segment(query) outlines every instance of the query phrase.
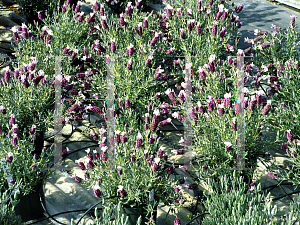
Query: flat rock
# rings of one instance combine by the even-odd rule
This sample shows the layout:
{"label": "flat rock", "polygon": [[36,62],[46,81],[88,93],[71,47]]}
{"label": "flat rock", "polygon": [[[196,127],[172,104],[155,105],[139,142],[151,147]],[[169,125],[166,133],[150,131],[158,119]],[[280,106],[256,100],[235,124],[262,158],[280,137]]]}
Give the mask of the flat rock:
{"label": "flat rock", "polygon": [[5,16],[1,16],[0,19],[0,25],[6,27],[13,27],[19,25],[7,17]]}
{"label": "flat rock", "polygon": [[2,16],[4,16],[11,20],[12,21],[20,25],[22,25],[22,23],[27,23],[27,20],[23,17],[19,15],[15,12],[10,10],[4,10],[2,11],[1,12]]}

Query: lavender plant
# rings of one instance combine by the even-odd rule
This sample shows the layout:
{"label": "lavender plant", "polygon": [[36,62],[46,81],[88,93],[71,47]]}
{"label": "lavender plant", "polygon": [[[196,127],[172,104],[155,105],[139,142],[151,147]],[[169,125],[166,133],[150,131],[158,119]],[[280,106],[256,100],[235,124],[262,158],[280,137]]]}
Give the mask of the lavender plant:
{"label": "lavender plant", "polygon": [[[43,151],[40,156],[33,154],[34,148],[34,144],[32,138],[33,137],[21,139],[18,139],[19,132],[17,128],[13,127],[11,131],[9,131],[13,133],[8,135],[1,134],[1,147],[0,151],[1,159],[5,159],[5,163],[9,170],[12,178],[9,182],[17,188],[25,195],[29,194],[33,190],[35,186],[40,184],[51,172],[51,171],[47,169],[47,166],[50,161],[50,159],[53,155],[52,150],[48,151]],[[1,191],[6,190],[10,187],[6,180],[7,172],[5,172],[2,165],[0,169],[1,177]]]}
{"label": "lavender plant", "polygon": [[0,223],[4,225],[20,225],[22,221],[20,216],[16,215],[14,209],[15,206],[18,202],[18,200],[12,199],[9,195],[9,191],[11,190],[6,190],[3,192],[1,192],[0,197],[1,195],[0,202],[1,207],[0,210]]}
{"label": "lavender plant", "polygon": [[172,204],[180,196],[178,192],[175,192],[174,188],[176,181],[169,179],[169,175],[174,169],[174,164],[166,168],[167,155],[162,147],[158,148],[158,139],[151,138],[147,139],[147,132],[139,132],[136,138],[130,131],[115,130],[114,139],[114,151],[112,154],[106,145],[107,133],[103,127],[101,130],[101,142],[99,146],[101,149],[102,155],[95,149],[92,154],[91,150],[87,150],[87,158],[85,162],[77,161],[78,165],[85,173],[85,179],[81,181],[86,185],[93,188],[95,196],[107,198],[118,196],[107,200],[115,204],[121,202],[123,206],[132,207],[145,207],[151,205],[156,206],[160,200],[167,205]]}
{"label": "lavender plant", "polygon": [[4,132],[8,132],[8,126],[6,126],[6,122],[10,120],[16,121],[21,135],[23,135],[23,132],[30,129],[32,125],[35,125],[37,133],[44,133],[50,125],[53,124],[54,97],[52,96],[50,91],[47,87],[47,76],[42,70],[36,71],[35,67],[38,62],[33,56],[29,62],[29,63],[20,68],[15,68],[14,73],[12,73],[11,69],[7,66],[4,77],[1,81],[0,89],[1,91],[0,99],[1,111],[1,125]]}
{"label": "lavender plant", "polygon": [[202,224],[269,224],[273,224],[274,216],[277,211],[276,205],[272,207],[272,202],[270,198],[270,193],[267,194],[261,191],[260,183],[257,186],[253,185],[249,189],[243,181],[241,176],[239,176],[237,172],[233,172],[233,174],[227,174],[220,176],[215,180],[208,180],[207,182],[211,191],[213,192],[203,192],[207,199],[203,203],[206,209],[209,214],[204,217]]}
{"label": "lavender plant", "polygon": [[272,25],[273,31],[271,35],[263,31],[255,30],[255,32],[258,36],[254,40],[247,39],[246,41],[253,44],[257,54],[257,65],[258,71],[254,77],[255,84],[264,87],[268,96],[272,101],[275,107],[265,126],[277,133],[276,145],[282,149],[285,150],[292,164],[291,168],[279,168],[275,169],[276,173],[279,174],[282,179],[288,179],[298,186],[299,182],[298,170],[299,172],[299,147],[300,143],[298,139],[300,134],[298,129],[300,108],[299,103],[300,100],[298,92],[299,86],[299,69],[298,65],[299,55],[299,36],[295,28],[295,16],[291,15],[290,26],[284,30],[278,26]]}
{"label": "lavender plant", "polygon": [[[124,225],[128,224],[128,215],[126,218],[123,213],[122,215],[120,212],[122,205],[120,201],[117,205],[105,205],[104,199],[102,205],[104,206],[101,211],[100,216],[99,213],[99,209],[95,208],[94,214],[95,216],[95,218],[92,224],[93,225],[114,225],[112,224],[119,225]],[[137,222],[136,220],[136,225],[141,225],[141,215],[138,220]],[[114,219],[111,218],[112,213],[114,215]]]}

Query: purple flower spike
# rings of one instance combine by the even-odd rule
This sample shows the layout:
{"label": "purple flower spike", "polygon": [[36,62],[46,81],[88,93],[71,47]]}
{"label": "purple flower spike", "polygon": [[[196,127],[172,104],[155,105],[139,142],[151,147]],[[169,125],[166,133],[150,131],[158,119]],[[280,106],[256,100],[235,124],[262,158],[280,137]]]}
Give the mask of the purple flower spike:
{"label": "purple flower spike", "polygon": [[22,35],[24,39],[27,39],[28,37],[27,27],[24,22],[22,25]]}
{"label": "purple flower spike", "polygon": [[231,145],[232,146],[233,145],[229,142],[224,142],[225,146],[225,150],[228,151],[232,149]]}
{"label": "purple flower spike", "polygon": [[15,125],[15,115],[13,114],[11,114],[11,116],[9,120],[9,125],[12,126],[13,126],[14,123]]}
{"label": "purple flower spike", "polygon": [[159,161],[160,163],[160,158],[155,158],[154,161],[155,161],[152,166],[152,170],[154,174],[155,173],[160,169]]}
{"label": "purple flower spike", "polygon": [[17,137],[18,139],[18,134],[15,133],[12,139],[12,143],[15,147],[17,145],[18,141]]}
{"label": "purple flower spike", "polygon": [[148,17],[145,17],[145,19],[143,23],[143,27],[146,28],[148,28]]}
{"label": "purple flower spike", "polygon": [[136,143],[136,145],[135,146],[137,150],[139,150],[142,144],[143,137],[142,136],[140,132],[138,132]]}
{"label": "purple flower spike", "polygon": [[133,55],[134,51],[134,47],[130,42],[130,44],[127,48],[126,55],[127,53],[127,56],[131,57]]}
{"label": "purple flower spike", "polygon": [[94,186],[91,187],[93,188],[95,197],[100,197],[104,194],[100,191],[100,188],[98,184],[97,184]]}
{"label": "purple flower spike", "polygon": [[88,168],[93,169],[94,168],[94,164],[92,160],[88,158],[86,160],[85,158],[85,163],[86,163]]}
{"label": "purple flower spike", "polygon": [[93,160],[93,156],[90,150],[90,148],[86,149],[88,150],[85,150],[87,154],[87,158],[90,160]]}
{"label": "purple flower spike", "polygon": [[118,166],[117,169],[117,173],[120,175],[122,175],[123,171],[123,168],[120,166]]}
{"label": "purple flower spike", "polygon": [[136,161],[136,157],[135,157],[134,153],[131,153],[131,157],[130,161],[134,163]]}
{"label": "purple flower spike", "polygon": [[137,29],[137,33],[141,38],[142,34],[142,30],[143,32],[142,27],[142,23],[141,21],[138,25]]}
{"label": "purple flower spike", "polygon": [[13,159],[13,153],[11,152],[9,152],[6,158],[6,161],[9,163],[11,163]]}
{"label": "purple flower spike", "polygon": [[31,166],[31,169],[34,170],[35,170],[36,166],[34,162]]}
{"label": "purple flower spike", "polygon": [[6,110],[4,106],[0,106],[0,111],[4,116],[6,114]]}
{"label": "purple flower spike", "polygon": [[132,63],[133,59],[131,57],[128,62],[127,67],[128,70],[132,70]]}
{"label": "purple flower spike", "polygon": [[181,225],[181,222],[177,216],[174,221],[174,225]]}
{"label": "purple flower spike", "polygon": [[119,194],[120,192],[121,198],[123,198],[127,197],[127,193],[125,189],[124,191],[124,187],[120,185],[119,184],[117,192],[118,190]]}
{"label": "purple flower spike", "polygon": [[38,12],[38,19],[41,20],[43,19],[43,17],[41,13],[42,12]]}
{"label": "purple flower spike", "polygon": [[287,134],[287,138],[289,142],[292,142],[293,140],[293,133],[292,135],[291,130],[286,130]]}
{"label": "purple flower spike", "polygon": [[98,154],[97,150],[93,150],[94,155],[96,159],[100,159],[101,157],[99,153]]}
{"label": "purple flower spike", "polygon": [[111,39],[111,51],[114,52],[116,51],[115,38],[113,39]]}
{"label": "purple flower spike", "polygon": [[32,125],[32,127],[31,127],[29,132],[32,136],[33,135],[36,133],[36,125]]}
{"label": "purple flower spike", "polygon": [[85,168],[85,167],[84,163],[79,160],[75,160],[75,163],[78,163],[79,168],[82,170],[86,169]]}
{"label": "purple flower spike", "polygon": [[271,109],[271,100],[267,100],[267,103],[264,107],[262,113],[263,115],[267,115]]}
{"label": "purple flower spike", "polygon": [[81,4],[82,3],[78,2],[75,8],[74,13],[75,13],[79,12],[81,7]]}
{"label": "purple flower spike", "polygon": [[236,130],[237,130],[236,119],[236,118],[235,116],[231,122],[230,121],[231,129]]}
{"label": "purple flower spike", "polygon": [[101,22],[102,26],[104,30],[109,30],[109,28],[107,22],[106,16],[101,16],[102,21]]}
{"label": "purple flower spike", "polygon": [[74,178],[75,182],[80,183],[81,182],[81,178],[77,176],[76,175],[75,173],[72,177]]}

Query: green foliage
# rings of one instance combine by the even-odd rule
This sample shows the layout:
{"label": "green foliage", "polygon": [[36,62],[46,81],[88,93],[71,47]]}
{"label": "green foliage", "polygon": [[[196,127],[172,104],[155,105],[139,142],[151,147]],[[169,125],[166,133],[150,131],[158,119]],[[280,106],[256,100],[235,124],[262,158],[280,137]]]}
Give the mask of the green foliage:
{"label": "green foliage", "polygon": [[261,191],[260,183],[251,190],[247,191],[248,187],[243,181],[241,176],[236,172],[223,175],[218,174],[217,178],[213,180],[208,180],[209,189],[213,191],[204,193],[207,198],[203,203],[209,215],[205,216],[202,223],[204,225],[225,224],[223,225],[236,224],[240,225],[242,224],[246,225],[265,224],[273,224],[274,215],[277,213],[277,207],[271,205],[272,201],[270,199],[270,193],[267,194]]}
{"label": "green foliage", "polygon": [[21,225],[22,220],[20,216],[16,215],[14,211],[14,208],[18,202],[18,200],[12,199],[12,197],[10,197],[10,190],[6,190],[5,192],[0,192],[0,197],[1,195],[0,202],[0,224],[3,225]]}
{"label": "green foliage", "polygon": [[[13,159],[11,163],[7,162],[7,165],[10,171],[12,177],[15,181],[15,188],[19,188],[21,192],[25,195],[29,194],[33,189],[37,185],[41,183],[52,171],[47,168],[50,161],[50,157],[53,157],[53,150],[43,151],[40,156],[33,156],[32,152],[34,149],[33,141],[29,139],[18,140],[18,148],[11,144],[11,138],[5,137],[2,133],[1,137],[1,141],[0,154],[1,159],[6,158],[9,152],[13,153]],[[8,185],[2,165],[1,164],[0,171],[1,190],[5,190],[8,189]],[[33,170],[32,165],[36,165]]]}

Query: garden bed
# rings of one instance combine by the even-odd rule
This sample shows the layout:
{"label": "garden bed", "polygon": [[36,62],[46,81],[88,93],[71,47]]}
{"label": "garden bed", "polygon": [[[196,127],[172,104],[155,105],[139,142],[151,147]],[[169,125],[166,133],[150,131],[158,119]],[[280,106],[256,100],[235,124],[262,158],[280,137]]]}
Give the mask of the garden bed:
{"label": "garden bed", "polygon": [[[46,27],[27,25],[13,29],[17,62],[10,68],[6,68],[2,85],[2,93],[14,93],[16,101],[20,101],[18,106],[1,99],[1,122],[4,132],[12,132],[12,148],[17,145],[18,138],[36,137],[36,129],[40,132],[47,131],[45,135],[45,146],[53,145],[57,128],[53,129],[53,114],[49,113],[53,107],[54,96],[60,95],[63,100],[61,106],[63,120],[61,120],[63,140],[58,158],[54,151],[53,166],[58,166],[54,161],[63,156],[62,171],[58,170],[47,179],[44,187],[47,213],[54,215],[67,209],[74,211],[58,216],[56,220],[62,222],[79,221],[78,210],[86,211],[91,207],[89,216],[81,220],[81,225],[92,221],[99,225],[101,219],[95,219],[93,213],[95,205],[103,197],[107,203],[121,203],[127,206],[158,206],[157,224],[185,224],[192,224],[192,217],[199,216],[193,223],[215,224],[228,223],[240,224],[243,220],[250,224],[267,224],[273,220],[288,220],[293,222],[299,218],[298,203],[290,197],[300,190],[292,190],[292,183],[278,183],[284,178],[296,184],[299,180],[297,175],[298,145],[297,117],[292,117],[299,107],[294,100],[300,98],[296,92],[299,54],[294,16],[284,34],[280,27],[272,26],[275,31],[272,36],[257,30],[258,39],[245,41],[253,44],[253,49],[237,50],[236,33],[241,24],[237,15],[244,6],[233,6],[224,1],[216,3],[212,1],[194,2],[187,0],[188,8],[180,7],[181,2],[164,2],[168,6],[156,15],[155,13],[139,14],[137,7],[128,5],[125,13],[113,18],[100,3],[93,6],[94,13],[80,14],[78,5],[72,9],[68,5],[58,6],[59,13],[55,19],[43,14],[37,16]],[[241,90],[244,98],[245,141],[243,148],[246,153],[246,167],[253,166],[253,172],[244,170],[240,175],[229,170],[238,162],[241,130],[236,124],[242,122],[237,101],[239,96],[236,57],[256,53],[253,63],[245,61],[243,85],[249,88]],[[110,157],[110,130],[114,141],[115,169],[107,168]],[[114,61],[112,78],[107,54],[121,57]],[[271,204],[260,190],[260,187],[275,196]],[[8,163],[15,159],[3,149],[2,154]],[[280,208],[282,204],[287,207],[284,197],[294,203],[293,208]],[[183,141],[189,132],[193,133],[192,144]],[[56,80],[55,68],[60,68],[62,80]],[[37,162],[31,165],[31,174],[40,169]],[[277,169],[280,164],[283,169],[287,167],[292,174],[287,174]],[[284,113],[288,105],[289,114],[293,119],[292,124]],[[278,39],[285,35],[288,41],[283,44]],[[55,55],[62,55],[62,62],[55,61]],[[21,90],[24,86],[23,95],[8,90]],[[236,219],[231,216],[231,209],[238,214]],[[281,217],[292,211],[291,218]],[[267,152],[272,152],[275,161],[270,158]],[[107,111],[111,106],[114,111],[112,115]],[[42,151],[51,152],[54,148],[48,148]],[[254,218],[247,208],[252,207]],[[272,204],[278,207],[277,214]],[[18,154],[18,147],[12,155]],[[101,215],[107,219],[111,215]],[[35,99],[33,93],[39,95]],[[18,128],[23,135],[18,134]]]}

